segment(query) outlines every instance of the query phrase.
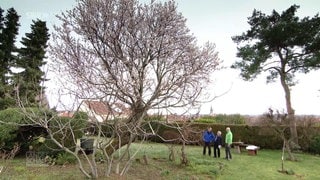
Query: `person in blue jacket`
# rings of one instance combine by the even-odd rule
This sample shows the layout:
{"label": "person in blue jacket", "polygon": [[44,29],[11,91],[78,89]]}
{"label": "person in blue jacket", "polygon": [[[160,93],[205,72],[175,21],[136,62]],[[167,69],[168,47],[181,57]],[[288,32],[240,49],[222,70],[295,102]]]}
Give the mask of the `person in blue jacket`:
{"label": "person in blue jacket", "polygon": [[208,155],[211,156],[211,143],[214,141],[215,137],[211,127],[208,127],[206,131],[203,134],[203,139],[204,143],[203,150],[203,155],[207,154],[206,153],[206,149],[208,148]]}

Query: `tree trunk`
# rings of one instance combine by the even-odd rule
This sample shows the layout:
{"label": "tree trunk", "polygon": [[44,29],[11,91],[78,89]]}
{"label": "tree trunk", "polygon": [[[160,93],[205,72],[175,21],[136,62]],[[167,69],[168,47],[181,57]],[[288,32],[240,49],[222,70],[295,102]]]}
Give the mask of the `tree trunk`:
{"label": "tree trunk", "polygon": [[293,142],[297,145],[298,145],[298,137],[295,118],[295,113],[293,107],[292,109],[291,100],[291,94],[289,86],[286,82],[285,74],[280,74],[281,84],[284,90],[285,95],[286,105],[288,116],[290,128],[290,135]]}
{"label": "tree trunk", "polygon": [[130,132],[127,132],[122,134],[118,137],[115,137],[113,142],[111,144],[106,147],[106,152],[108,155],[112,155],[113,153],[114,152],[121,148],[122,147],[126,145],[130,142],[131,137]]}
{"label": "tree trunk", "polygon": [[181,156],[181,164],[187,166],[189,163],[185,150],[185,142],[183,139],[182,141]]}
{"label": "tree trunk", "polygon": [[126,145],[135,141],[135,138],[139,135],[140,131],[139,131],[143,117],[145,116],[145,111],[136,111],[134,112],[139,112],[132,115],[132,116],[128,118],[128,122],[122,124],[116,125],[115,126],[115,135],[114,140],[106,149],[107,154],[110,155],[117,150]]}

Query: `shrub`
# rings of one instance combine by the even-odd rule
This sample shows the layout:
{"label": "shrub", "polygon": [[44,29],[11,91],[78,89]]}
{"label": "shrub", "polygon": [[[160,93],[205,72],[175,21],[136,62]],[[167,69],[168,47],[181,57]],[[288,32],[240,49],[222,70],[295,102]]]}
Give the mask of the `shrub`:
{"label": "shrub", "polygon": [[179,143],[180,141],[181,135],[178,133],[180,132],[167,130],[163,132],[162,138],[170,143]]}
{"label": "shrub", "polygon": [[[54,135],[53,135],[55,139],[66,147],[73,151],[74,150],[76,145],[74,139],[78,139],[82,137],[87,126],[87,123],[88,117],[86,113],[78,112],[77,111],[72,118],[68,117],[55,117],[50,123],[50,129]],[[49,148],[58,149],[59,149],[54,143],[50,141],[46,141],[45,144],[47,146],[52,146]]]}
{"label": "shrub", "polygon": [[233,114],[229,115],[223,114],[219,114],[215,116],[215,119],[216,123],[223,124],[245,124],[245,117],[239,114]]}
{"label": "shrub", "polygon": [[239,114],[233,114],[229,115],[223,114],[219,114],[214,116],[205,115],[207,116],[202,116],[194,122],[203,123],[209,123],[226,124],[245,124],[245,117]]}
{"label": "shrub", "polygon": [[164,118],[165,117],[160,114],[158,115],[148,115],[143,119],[146,121],[166,121],[166,119]]}
{"label": "shrub", "polygon": [[310,152],[316,154],[320,154],[320,135],[316,135],[318,136],[314,136],[311,141],[310,148]]}
{"label": "shrub", "polygon": [[44,153],[52,158],[53,158],[57,157],[59,153],[63,152],[63,150],[61,150],[51,139],[47,139],[47,137],[43,143],[36,143],[36,145],[34,145],[34,150],[40,152],[44,152]]}
{"label": "shrub", "polygon": [[27,151],[30,144],[34,138],[46,132],[44,129],[38,126],[36,126],[34,122],[30,121],[30,117],[31,119],[36,121],[41,119],[45,116],[50,117],[53,113],[46,109],[32,108],[26,108],[24,113],[20,108],[8,108],[8,109],[0,111],[0,121],[3,123],[0,123],[0,139],[1,149],[11,150],[16,142],[21,145],[20,153]]}
{"label": "shrub", "polygon": [[75,164],[77,160],[76,157],[68,153],[64,152],[60,153],[59,153],[56,160],[56,164],[58,165],[71,164]]}
{"label": "shrub", "polygon": [[[101,132],[103,132],[104,133],[106,137],[111,137],[114,133],[114,124],[109,124],[108,122],[104,122],[100,124],[101,126]],[[92,124],[92,125],[89,130],[89,132],[93,135],[97,135],[97,134],[99,131],[99,126],[98,128],[96,124]]]}
{"label": "shrub", "polygon": [[196,120],[196,122],[203,123],[216,123],[215,117],[213,116],[202,116]]}
{"label": "shrub", "polygon": [[[222,132],[222,136],[224,139],[226,127],[230,127],[233,133],[233,141],[241,141],[247,144],[251,144],[259,146],[260,148],[277,149],[281,149],[283,144],[283,140],[281,138],[275,131],[272,127],[264,126],[250,126],[241,124],[241,125],[216,124],[214,123],[210,124],[206,123],[191,122],[190,131],[187,136],[183,136],[188,140],[194,141],[198,140],[201,141],[203,131],[207,129],[208,126],[212,127],[212,131],[216,134],[217,130]],[[177,129],[162,124],[158,122],[151,122],[154,132],[160,136],[170,138],[177,136],[179,133]],[[304,138],[299,141],[300,143],[304,143],[303,145],[308,148],[302,150],[310,151],[309,144],[316,146],[316,138],[312,138],[314,142],[310,143],[311,139],[310,137],[310,142]],[[311,138],[317,135],[320,136],[320,127],[312,127],[307,130]],[[147,139],[154,142],[162,142],[164,141],[156,136],[153,136]],[[143,129],[147,132],[152,132],[148,124],[143,124]],[[303,127],[297,127],[299,134],[301,134]],[[170,124],[171,126],[178,125],[182,128],[182,124]],[[314,147],[315,150],[320,150],[320,146]],[[289,135],[289,128],[284,132]]]}

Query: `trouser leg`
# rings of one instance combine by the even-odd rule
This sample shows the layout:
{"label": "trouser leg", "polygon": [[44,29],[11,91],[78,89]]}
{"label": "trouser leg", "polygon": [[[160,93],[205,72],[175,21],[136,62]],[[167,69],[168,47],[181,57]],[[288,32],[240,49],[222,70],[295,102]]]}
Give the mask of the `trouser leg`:
{"label": "trouser leg", "polygon": [[231,150],[231,146],[230,145],[226,145],[226,158],[228,159],[232,159]]}
{"label": "trouser leg", "polygon": [[208,154],[211,155],[211,151],[210,144],[209,142],[205,142],[203,149],[203,155],[207,154],[206,153],[206,148],[208,148]]}

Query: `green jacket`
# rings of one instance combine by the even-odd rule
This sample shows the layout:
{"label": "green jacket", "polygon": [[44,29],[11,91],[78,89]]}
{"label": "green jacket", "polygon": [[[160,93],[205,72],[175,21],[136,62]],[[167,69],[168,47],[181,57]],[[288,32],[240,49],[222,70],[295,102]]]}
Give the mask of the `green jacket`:
{"label": "green jacket", "polygon": [[225,142],[226,144],[231,145],[233,140],[233,135],[231,131],[231,129],[226,135]]}

